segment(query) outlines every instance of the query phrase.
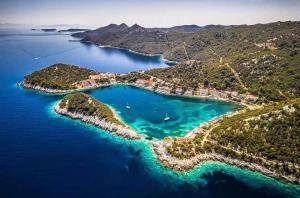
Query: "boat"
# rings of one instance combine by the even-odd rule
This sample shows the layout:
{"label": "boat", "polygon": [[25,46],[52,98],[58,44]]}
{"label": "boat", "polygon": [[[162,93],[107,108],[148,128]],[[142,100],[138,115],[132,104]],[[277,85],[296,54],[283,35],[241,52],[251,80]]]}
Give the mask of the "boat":
{"label": "boat", "polygon": [[131,108],[128,104],[127,102],[126,108],[129,109]]}
{"label": "boat", "polygon": [[164,121],[166,121],[170,119],[170,118],[166,112],[166,115],[164,119]]}

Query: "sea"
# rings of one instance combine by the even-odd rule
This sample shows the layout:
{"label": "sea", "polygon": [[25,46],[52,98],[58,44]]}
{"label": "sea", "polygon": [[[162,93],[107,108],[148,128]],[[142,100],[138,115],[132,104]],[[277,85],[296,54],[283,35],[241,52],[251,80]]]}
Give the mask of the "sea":
{"label": "sea", "polygon": [[123,49],[103,48],[90,43],[82,43],[68,33],[33,31],[30,27],[0,26],[0,33],[0,194],[0,198],[21,197],[61,198],[102,197],[156,197],[222,197],[237,198],[300,197],[300,186],[277,180],[255,172],[218,162],[209,161],[199,165],[190,171],[178,172],[162,166],[157,160],[148,142],[150,140],[159,140],[168,136],[181,137],[200,124],[240,108],[237,104],[213,100],[176,97],[162,95],[138,88],[120,85],[85,91],[112,108],[124,122],[147,138],[141,141],[127,140],[90,125],[58,115],[53,110],[53,106],[64,96],[47,94],[22,88],[17,85],[26,75],[55,63],[64,63],[73,64],[99,71],[120,73],[164,67],[169,67],[160,56],[147,56],[128,51]]}

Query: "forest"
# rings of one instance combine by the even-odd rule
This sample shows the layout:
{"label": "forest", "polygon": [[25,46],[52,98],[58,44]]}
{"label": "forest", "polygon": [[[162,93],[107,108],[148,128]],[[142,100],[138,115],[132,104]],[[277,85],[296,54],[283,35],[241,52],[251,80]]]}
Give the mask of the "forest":
{"label": "forest", "polygon": [[79,92],[74,94],[67,95],[63,98],[59,104],[60,109],[61,108],[66,109],[71,112],[76,113],[82,114],[88,116],[95,116],[99,118],[100,119],[104,119],[112,123],[123,125],[114,115],[113,111],[106,105],[92,97],[84,93]]}
{"label": "forest", "polygon": [[67,90],[68,90],[76,88],[74,85],[76,82],[88,79],[90,75],[97,74],[97,72],[88,69],[73,65],[59,63],[57,64],[51,65],[41,70],[33,72],[33,73],[28,75],[24,77],[24,82],[35,86],[40,86],[44,88],[54,89]]}

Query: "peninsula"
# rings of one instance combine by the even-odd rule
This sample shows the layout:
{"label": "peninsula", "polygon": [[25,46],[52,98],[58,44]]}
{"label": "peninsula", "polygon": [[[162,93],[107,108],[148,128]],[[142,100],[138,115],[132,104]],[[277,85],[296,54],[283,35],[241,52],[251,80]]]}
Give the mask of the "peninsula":
{"label": "peninsula", "polygon": [[166,166],[178,170],[188,170],[200,163],[209,160],[221,161],[241,167],[261,172],[267,175],[292,182],[299,183],[300,170],[299,166],[300,152],[296,142],[300,142],[299,130],[300,102],[299,98],[280,102],[271,102],[267,104],[259,104],[257,97],[249,94],[243,94],[204,87],[198,91],[181,88],[150,75],[151,71],[120,74],[97,72],[72,65],[62,64],[55,64],[26,76],[21,84],[23,87],[50,93],[67,94],[54,108],[57,113],[92,124],[123,137],[133,139],[145,138],[119,121],[108,107],[87,94],[81,93],[69,94],[75,92],[118,84],[123,84],[142,88],[169,95],[177,95],[195,97],[205,97],[233,101],[245,105],[244,109],[203,124],[193,130],[184,137],[173,138],[169,137],[162,140],[154,140],[150,142],[159,160]]}
{"label": "peninsula", "polygon": [[170,95],[178,95],[203,98],[208,98],[234,101],[243,104],[253,104],[257,100],[256,96],[246,93],[239,93],[235,91],[227,90],[221,90],[211,87],[200,86],[198,89],[186,88],[177,83],[168,82],[152,75],[153,71],[152,70],[148,71],[132,72],[125,74],[120,74],[104,72],[98,72],[73,65],[59,63],[50,66],[26,76],[25,77],[21,84],[24,88],[29,88],[49,93],[68,93],[112,85],[119,84],[123,84],[130,85],[154,91],[160,93]]}
{"label": "peninsula", "polygon": [[105,130],[116,134],[123,137],[131,139],[140,139],[140,136],[133,130],[126,126],[120,121],[109,107],[99,101],[88,95],[83,93],[77,93],[75,94],[67,95],[53,108],[57,113],[68,116],[74,119],[78,119],[85,122],[92,124],[101,128]]}

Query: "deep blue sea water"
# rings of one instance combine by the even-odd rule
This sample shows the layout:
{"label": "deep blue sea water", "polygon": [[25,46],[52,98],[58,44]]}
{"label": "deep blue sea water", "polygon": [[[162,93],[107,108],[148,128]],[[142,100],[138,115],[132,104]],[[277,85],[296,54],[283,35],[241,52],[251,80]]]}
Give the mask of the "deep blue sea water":
{"label": "deep blue sea water", "polygon": [[[0,33],[0,99],[1,103],[0,124],[0,197],[98,197],[265,197],[297,197],[300,193],[299,186],[283,183],[256,173],[220,163],[208,162],[187,173],[178,173],[162,167],[153,156],[153,153],[146,141],[131,141],[116,137],[102,130],[86,124],[63,117],[54,113],[52,107],[62,97],[39,93],[18,87],[15,83],[22,80],[24,75],[53,63],[61,62],[76,64],[100,71],[124,72],[155,67],[162,67],[167,66],[157,57],[148,57],[130,53],[124,50],[110,49],[105,49],[89,44],[67,41],[73,38],[68,35],[35,31],[1,28]],[[185,134],[184,130],[193,126],[184,126],[184,120],[176,115],[180,114],[179,110],[172,107],[179,108],[191,118],[192,108],[202,102],[188,99],[169,98],[138,89],[123,87],[116,87],[90,91],[91,94],[112,106],[127,123],[147,134],[143,129],[158,121],[159,129],[165,129],[167,133],[174,133],[173,126],[168,128],[161,123],[161,119],[164,115],[165,111],[170,114],[171,122],[179,122],[183,124],[181,132],[175,135]],[[164,105],[165,109],[159,109],[160,113],[154,112],[160,120],[153,120],[153,116],[148,117],[151,112],[140,114],[148,106],[155,108],[156,104],[146,100],[143,108],[131,98],[129,93],[162,102],[173,101]],[[231,106],[227,104],[223,108],[211,110],[212,107],[205,109],[213,115],[232,110]],[[126,118],[124,106],[128,102],[132,107],[132,112]],[[110,95],[122,93],[122,102],[113,100]],[[201,118],[205,111],[194,116]],[[141,116],[143,120],[135,120],[135,116]],[[154,137],[161,138],[160,134],[152,135]]]}

